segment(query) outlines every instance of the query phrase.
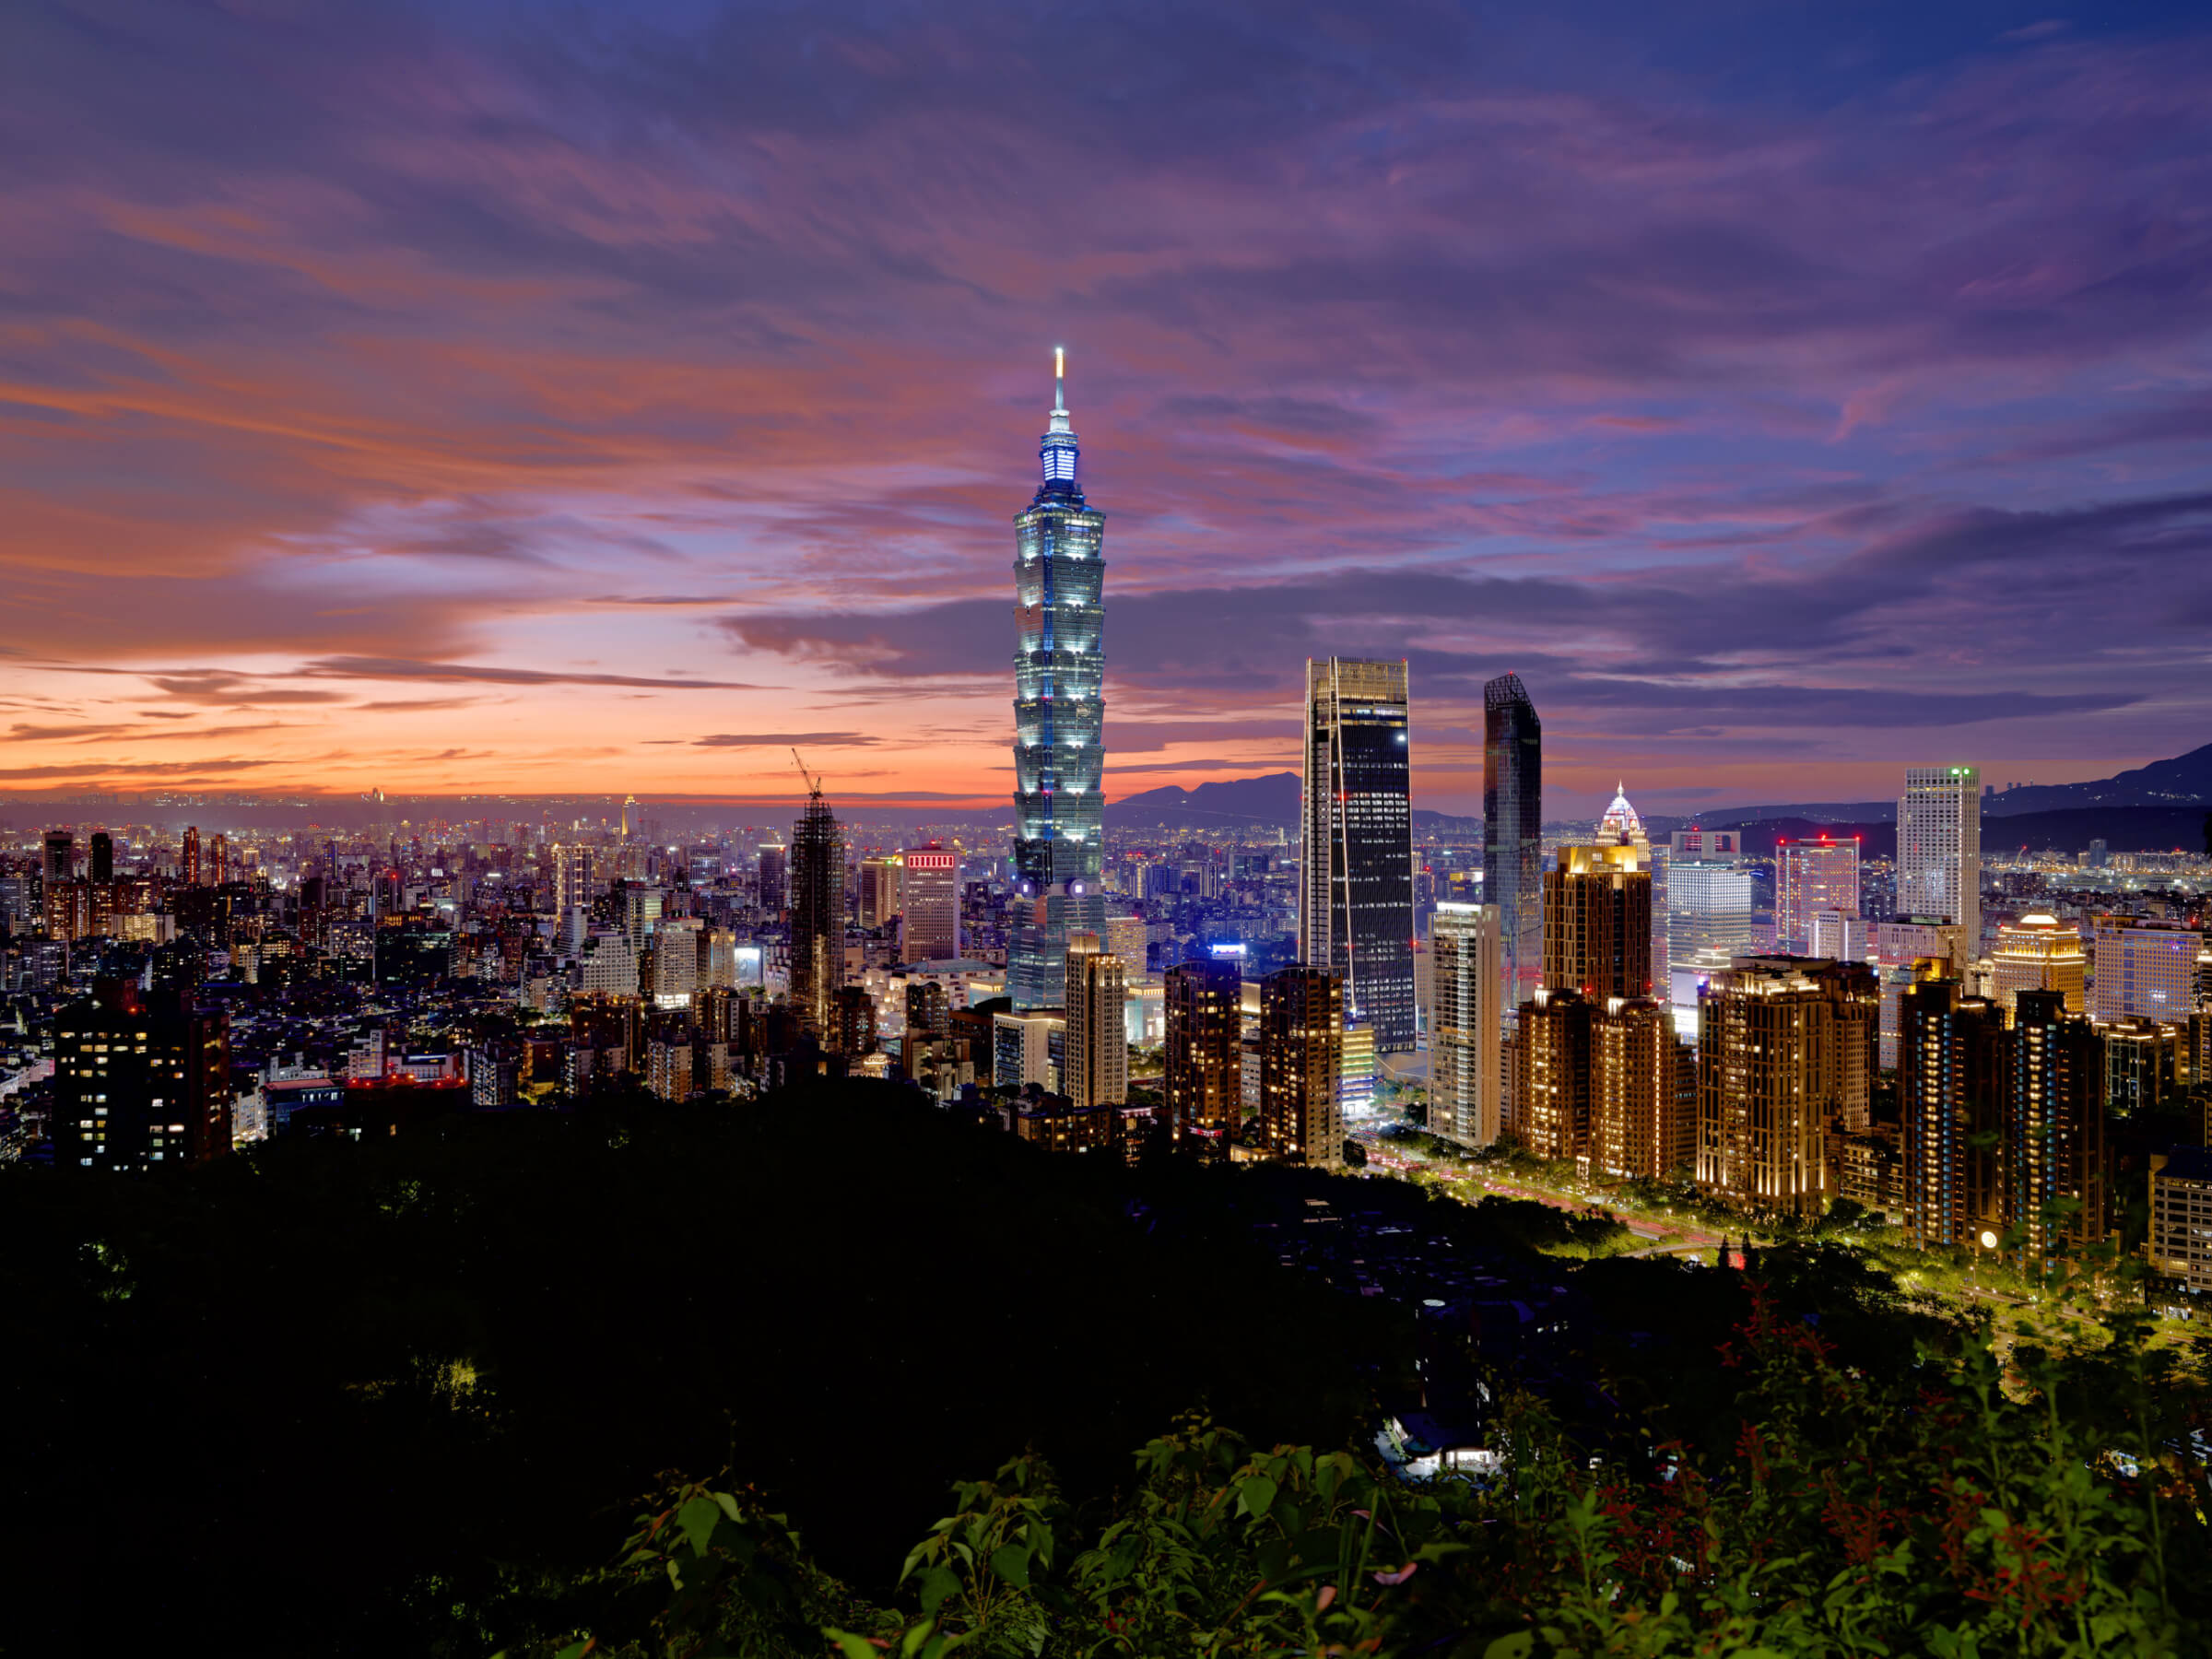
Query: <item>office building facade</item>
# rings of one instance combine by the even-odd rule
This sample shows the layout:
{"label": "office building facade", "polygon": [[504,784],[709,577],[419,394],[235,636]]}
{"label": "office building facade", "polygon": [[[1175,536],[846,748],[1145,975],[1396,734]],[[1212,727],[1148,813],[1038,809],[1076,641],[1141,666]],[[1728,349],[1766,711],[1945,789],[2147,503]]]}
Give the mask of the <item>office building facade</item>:
{"label": "office building facade", "polygon": [[2093,922],[2091,939],[2094,976],[2090,991],[2090,1013],[2098,1021],[2115,1021],[2136,1016],[2163,1022],[2184,1022],[2197,1008],[2197,965],[2205,937],[2186,924],[2101,915]]}
{"label": "office building facade", "polygon": [[956,959],[960,952],[959,853],[934,842],[925,847],[906,849],[901,855],[902,865],[900,955],[904,962]]}
{"label": "office building facade", "polygon": [[1651,948],[1651,877],[1643,853],[1630,844],[1559,847],[1556,867],[1543,873],[1543,982],[1547,989],[1578,991],[1594,1002],[1649,997],[1652,992]]}
{"label": "office building facade", "polygon": [[1980,954],[1980,782],[1978,769],[1971,766],[1908,768],[1906,788],[1898,808],[1897,907],[1900,913],[1943,917],[1960,925],[1970,959]]}
{"label": "office building facade", "polygon": [[1824,835],[1810,841],[1779,840],[1776,850],[1775,904],[1775,941],[1777,949],[1797,954],[1824,954],[1812,950],[1814,916],[1825,912],[1856,918],[1860,906],[1859,846],[1856,837],[1837,841]]}
{"label": "office building facade", "polygon": [[1330,658],[1307,664],[1302,815],[1304,838],[1300,914],[1300,960],[1341,980],[1347,1018],[1370,1026],[1380,1053],[1412,1051],[1418,1039],[1413,957],[1415,928],[1409,786],[1409,692],[1406,664]]}

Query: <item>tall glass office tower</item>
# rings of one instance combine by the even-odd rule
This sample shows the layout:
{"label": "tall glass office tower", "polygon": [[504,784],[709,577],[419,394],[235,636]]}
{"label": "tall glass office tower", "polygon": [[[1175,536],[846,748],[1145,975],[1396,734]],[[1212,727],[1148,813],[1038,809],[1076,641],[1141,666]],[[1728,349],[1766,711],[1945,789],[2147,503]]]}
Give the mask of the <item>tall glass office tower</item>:
{"label": "tall glass office tower", "polygon": [[1516,675],[1509,673],[1486,683],[1484,901],[1498,912],[1501,977],[1505,994],[1501,1010],[1502,1023],[1510,1030],[1520,1006],[1541,985],[1543,964],[1543,900],[1541,831],[1541,725],[1530,698]]}
{"label": "tall glass office tower", "polygon": [[1022,897],[1034,907],[1009,942],[1008,994],[1017,1008],[1059,1006],[1065,988],[1065,941],[1070,929],[1104,933],[1104,900],[1099,885],[1101,868],[1103,513],[1087,504],[1077,480],[1078,444],[1065,401],[1065,352],[1055,351],[1055,398],[1041,444],[1041,482],[1030,506],[1017,517],[1016,794],[1015,865]]}
{"label": "tall glass office tower", "polygon": [[1409,804],[1408,678],[1406,663],[1328,658],[1308,660],[1300,959],[1342,979],[1345,1019],[1371,1026],[1378,1053],[1411,1051],[1416,1045],[1413,888]]}

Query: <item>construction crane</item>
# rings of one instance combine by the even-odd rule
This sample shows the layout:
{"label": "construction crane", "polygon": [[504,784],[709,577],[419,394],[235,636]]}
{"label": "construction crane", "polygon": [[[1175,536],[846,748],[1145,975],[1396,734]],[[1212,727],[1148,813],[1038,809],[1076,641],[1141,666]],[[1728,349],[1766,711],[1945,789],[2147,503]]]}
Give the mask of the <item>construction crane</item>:
{"label": "construction crane", "polygon": [[810,798],[818,800],[821,797],[821,776],[818,774],[809,774],[804,765],[803,761],[794,747],[791,750],[794,762],[807,785]]}

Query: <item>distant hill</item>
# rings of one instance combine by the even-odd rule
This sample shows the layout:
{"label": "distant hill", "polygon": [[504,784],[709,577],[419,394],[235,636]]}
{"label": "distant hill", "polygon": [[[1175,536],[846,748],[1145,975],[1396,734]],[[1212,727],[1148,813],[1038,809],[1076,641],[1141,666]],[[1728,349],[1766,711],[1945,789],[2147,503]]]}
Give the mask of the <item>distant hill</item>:
{"label": "distant hill", "polygon": [[[2102,780],[2059,785],[2030,785],[1983,796],[1983,819],[2046,814],[2072,808],[2159,806],[2212,804],[2212,743],[2180,757],[2157,762]],[[1830,828],[1844,824],[1894,823],[1896,797],[1877,801],[1776,804],[1719,809],[1687,820],[1715,828],[1745,827],[1771,820],[1796,818]]]}
{"label": "distant hill", "polygon": [[1171,785],[1147,790],[1105,806],[1104,819],[1108,828],[1129,829],[1157,826],[1185,828],[1245,824],[1295,829],[1300,816],[1300,781],[1298,773],[1286,771],[1247,778],[1210,781],[1191,790]]}
{"label": "distant hill", "polygon": [[2027,785],[1985,797],[1984,817],[2049,812],[2072,807],[2108,806],[2153,806],[2212,802],[2212,743],[2183,755],[2123,772],[2105,780],[2057,785]]}
{"label": "distant hill", "polygon": [[[1297,831],[1301,807],[1301,780],[1296,772],[1281,772],[1247,778],[1212,781],[1189,791],[1173,785],[1152,789],[1108,804],[1104,812],[1105,826],[1112,829],[1230,827],[1243,824]],[[1415,807],[1410,816],[1417,828],[1441,833],[1478,834],[1481,818]]]}
{"label": "distant hill", "polygon": [[[1984,816],[1981,830],[1983,854],[1993,856],[2023,849],[2073,853],[2086,851],[2093,839],[2103,839],[2112,852],[2204,851],[2206,805],[2181,806],[2093,806],[2001,817]],[[1747,857],[1771,857],[1778,838],[1808,839],[1825,833],[1841,839],[1857,834],[1865,860],[1895,857],[1896,824],[1889,820],[1831,821],[1796,816],[1779,816],[1716,826],[1740,828]]]}

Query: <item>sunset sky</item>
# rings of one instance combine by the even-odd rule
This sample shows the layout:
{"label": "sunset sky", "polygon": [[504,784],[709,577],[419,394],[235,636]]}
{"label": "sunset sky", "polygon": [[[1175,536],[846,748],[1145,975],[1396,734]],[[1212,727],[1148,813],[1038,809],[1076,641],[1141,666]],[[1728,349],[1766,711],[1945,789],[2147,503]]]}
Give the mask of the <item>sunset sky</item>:
{"label": "sunset sky", "polygon": [[1301,665],[1312,653],[1411,658],[1418,804],[1479,806],[1481,681],[1517,670],[1546,722],[1547,807],[1596,806],[1620,777],[1644,809],[1894,794],[1906,762],[1975,760],[1994,782],[2090,778],[2212,741],[2212,27],[2203,7],[1835,5],[935,4],[319,4],[314,0],[16,0],[0,18],[0,791],[206,789],[787,794],[794,742],[841,804],[1005,800],[1010,775],[1011,524],[1034,487],[1053,345],[1065,343],[1087,490],[1107,516],[1108,794],[1291,767]]}

